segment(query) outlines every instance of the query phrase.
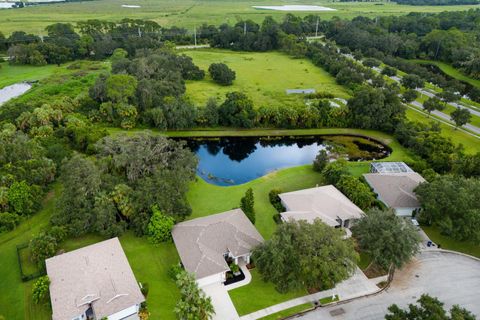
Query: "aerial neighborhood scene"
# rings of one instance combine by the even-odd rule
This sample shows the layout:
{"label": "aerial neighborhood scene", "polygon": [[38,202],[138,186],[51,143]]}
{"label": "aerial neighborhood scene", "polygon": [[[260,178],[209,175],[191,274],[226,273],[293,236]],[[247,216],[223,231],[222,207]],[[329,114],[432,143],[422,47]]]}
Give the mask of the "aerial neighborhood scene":
{"label": "aerial neighborhood scene", "polygon": [[480,320],[480,0],[0,0],[0,320],[316,320]]}

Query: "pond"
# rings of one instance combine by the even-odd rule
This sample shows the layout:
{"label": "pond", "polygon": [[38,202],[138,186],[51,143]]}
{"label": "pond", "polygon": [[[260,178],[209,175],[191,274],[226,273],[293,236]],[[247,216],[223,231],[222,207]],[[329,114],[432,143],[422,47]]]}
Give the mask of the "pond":
{"label": "pond", "polygon": [[324,136],[293,136],[271,137],[247,137],[185,138],[187,145],[199,157],[199,165],[196,173],[206,181],[213,184],[223,186],[242,184],[267,174],[275,170],[312,163],[319,151],[324,149],[334,158],[342,157],[351,161],[370,160],[384,158],[390,154],[390,148],[376,141],[356,136]]}
{"label": "pond", "polygon": [[32,87],[32,85],[27,83],[17,83],[0,89],[0,105],[12,99],[21,95],[27,91]]}

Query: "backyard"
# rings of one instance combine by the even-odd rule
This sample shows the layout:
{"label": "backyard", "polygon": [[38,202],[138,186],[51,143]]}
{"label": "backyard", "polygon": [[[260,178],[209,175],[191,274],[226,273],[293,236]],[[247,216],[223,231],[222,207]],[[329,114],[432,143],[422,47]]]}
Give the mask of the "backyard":
{"label": "backyard", "polygon": [[[274,188],[279,188],[285,191],[289,191],[312,187],[322,183],[322,176],[312,170],[310,164],[277,171],[245,184],[231,187],[221,187],[209,184],[200,178],[191,184],[188,198],[193,211],[189,219],[195,218],[225,211],[239,206],[240,199],[248,188],[252,187],[255,197],[255,208],[257,215],[256,227],[266,239],[273,233],[276,227],[273,216],[276,212],[269,202],[267,193]],[[16,252],[16,246],[27,242],[43,228],[48,226],[51,213],[55,208],[55,200],[61,191],[61,185],[55,184],[52,190],[46,198],[42,210],[24,222],[16,230],[0,235],[0,286],[10,293],[6,295],[0,295],[0,308],[2,315],[10,319],[48,319],[50,314],[48,306],[39,306],[32,303],[31,292],[32,282],[21,282]],[[173,309],[179,294],[174,283],[169,277],[167,272],[170,266],[178,262],[178,256],[173,243],[153,246],[144,238],[138,238],[129,232],[119,238],[138,281],[149,283],[148,307],[153,317],[162,317],[162,319],[174,319]],[[283,301],[303,293],[281,294],[275,291],[272,284],[264,283],[255,275],[255,281],[244,288],[254,295],[269,292],[267,296],[256,304],[245,303],[245,297],[241,289],[233,299],[240,312],[245,313]],[[70,239],[63,243],[62,249],[68,251],[103,240],[91,234],[78,238]],[[369,134],[388,143],[394,150],[390,159],[408,159],[408,153],[387,135],[373,131]],[[352,162],[349,167],[356,176],[368,171],[368,162]],[[313,134],[312,130],[298,130],[306,134]],[[357,131],[366,135],[368,131]],[[166,296],[164,292],[171,292]]]}
{"label": "backyard", "polygon": [[212,81],[208,73],[205,79],[201,81],[191,81],[187,83],[187,95],[198,105],[203,105],[210,97],[214,97],[221,101],[225,100],[225,94],[234,91],[239,91],[244,93],[252,99],[256,107],[267,105],[275,105],[293,103],[303,103],[303,95],[286,95],[286,89],[314,89],[318,92],[327,92],[342,98],[348,98],[348,94],[343,86],[337,85],[334,78],[321,68],[317,67],[307,60],[303,59],[295,59],[279,52],[256,53],[209,49],[193,50],[182,52],[193,58],[194,63],[207,72],[209,64],[222,62],[236,72],[236,79],[232,86],[221,86]]}

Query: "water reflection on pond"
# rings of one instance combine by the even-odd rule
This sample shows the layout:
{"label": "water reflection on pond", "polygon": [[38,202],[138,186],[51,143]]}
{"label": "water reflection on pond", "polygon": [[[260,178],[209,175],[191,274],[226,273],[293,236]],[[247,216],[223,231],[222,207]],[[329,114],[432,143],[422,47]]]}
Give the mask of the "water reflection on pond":
{"label": "water reflection on pond", "polygon": [[319,150],[324,149],[331,153],[335,153],[352,161],[378,159],[385,157],[389,154],[389,149],[378,142],[359,137],[349,136],[306,136],[284,137],[238,137],[204,138],[181,138],[186,141],[189,147],[199,158],[198,174],[205,180],[210,183],[224,186],[242,184],[262,176],[270,172],[278,169],[312,163]]}

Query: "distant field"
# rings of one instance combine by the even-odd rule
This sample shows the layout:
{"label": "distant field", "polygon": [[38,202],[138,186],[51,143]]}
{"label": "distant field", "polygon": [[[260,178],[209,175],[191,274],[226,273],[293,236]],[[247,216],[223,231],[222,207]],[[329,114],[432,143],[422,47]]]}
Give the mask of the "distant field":
{"label": "distant field", "polygon": [[302,95],[287,95],[285,89],[308,88],[314,88],[318,92],[322,91],[331,93],[336,96],[345,98],[349,96],[345,89],[335,83],[335,79],[322,69],[303,59],[294,59],[279,52],[257,53],[250,53],[208,49],[210,50],[197,50],[185,51],[184,53],[192,57],[195,63],[203,69],[207,71],[210,64],[216,62],[223,62],[236,72],[236,79],[232,86],[221,86],[213,82],[209,76],[201,81],[188,81],[187,86],[187,95],[198,105],[204,105],[208,98],[213,97],[223,100],[227,92],[238,91],[246,93],[254,102],[255,106],[290,103],[297,103],[302,101]]}
{"label": "distant field", "polygon": [[[280,18],[284,16],[286,12],[265,10],[257,10],[251,7],[257,5],[267,6],[272,5],[301,4],[318,5],[338,9],[334,11],[317,13],[322,17],[328,19],[337,16],[344,18],[352,18],[359,15],[374,17],[382,15],[400,15],[412,12],[433,12],[467,10],[476,6],[416,6],[398,5],[394,3],[346,3],[323,1],[308,1],[294,0],[290,1],[260,0],[256,1],[248,0],[128,0],[121,1],[113,0],[96,0],[91,1],[42,5],[18,9],[10,9],[0,10],[0,31],[7,34],[15,30],[23,30],[36,33],[43,32],[44,27],[55,22],[74,22],[90,19],[102,19],[114,21],[126,18],[150,19],[167,26],[176,25],[191,28],[204,22],[213,24],[234,23],[240,19],[251,19],[257,22],[262,21],[265,16]],[[122,4],[142,6],[140,8],[121,8]],[[304,16],[310,14],[309,12],[295,12],[296,15]]]}
{"label": "distant field", "polygon": [[50,65],[38,67],[25,65],[19,66],[12,66],[7,63],[0,63],[0,89],[6,86],[16,83],[24,81],[40,80],[49,76],[58,68],[56,65]]}

